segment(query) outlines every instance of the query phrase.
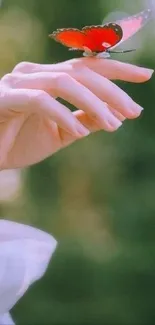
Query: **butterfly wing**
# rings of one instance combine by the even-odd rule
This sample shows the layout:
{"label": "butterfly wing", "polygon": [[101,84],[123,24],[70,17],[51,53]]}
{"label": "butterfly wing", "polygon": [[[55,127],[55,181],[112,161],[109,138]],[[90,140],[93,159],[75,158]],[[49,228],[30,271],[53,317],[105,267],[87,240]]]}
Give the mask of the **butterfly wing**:
{"label": "butterfly wing", "polygon": [[137,14],[120,20],[113,23],[108,23],[104,25],[94,26],[88,26],[84,27],[81,31],[78,29],[71,28],[63,29],[58,29],[50,35],[48,35],[56,41],[66,46],[67,47],[79,50],[85,50],[95,52],[103,52],[109,49],[115,48],[118,45],[128,39],[141,29],[151,18],[152,12],[149,8]]}
{"label": "butterfly wing", "polygon": [[147,9],[135,15],[127,17],[116,22],[122,29],[123,31],[123,36],[119,44],[123,42],[131,37],[136,33],[150,20],[152,15],[152,11],[149,9]]}
{"label": "butterfly wing", "polygon": [[121,40],[123,34],[122,32],[122,28],[118,25],[114,23],[115,24],[111,23],[101,26],[90,26],[84,27],[81,31],[77,29],[58,29],[48,36],[52,38],[56,41],[70,48],[72,48],[85,51],[86,49],[91,52],[102,52],[115,45]]}
{"label": "butterfly wing", "polygon": [[110,47],[114,46],[121,41],[123,34],[122,29],[118,24],[112,23],[107,24],[102,26],[87,26],[82,29],[86,36],[85,43],[85,47],[90,49],[93,52],[103,52],[109,48],[112,48]]}
{"label": "butterfly wing", "polygon": [[56,41],[66,46],[67,47],[71,48],[75,48],[79,50],[83,50],[83,48],[85,41],[86,36],[85,35],[83,32],[77,29],[73,29],[74,28],[70,29],[57,29],[56,31],[49,35],[49,37],[53,38]]}

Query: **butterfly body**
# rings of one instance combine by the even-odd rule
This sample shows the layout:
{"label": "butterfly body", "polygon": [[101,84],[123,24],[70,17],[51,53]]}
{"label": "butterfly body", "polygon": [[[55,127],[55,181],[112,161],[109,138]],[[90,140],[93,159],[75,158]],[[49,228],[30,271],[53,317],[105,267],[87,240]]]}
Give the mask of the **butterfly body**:
{"label": "butterfly body", "polygon": [[[48,35],[56,41],[69,48],[69,50],[75,50],[82,51],[84,56],[95,56],[99,58],[103,58],[110,57],[110,53],[115,51],[111,50],[116,47],[116,46],[129,38],[137,32],[150,18],[151,10],[147,9],[134,16],[128,17],[119,21],[115,22],[111,22],[104,25],[90,26],[83,27],[81,30],[74,28],[70,28],[58,29],[50,35]],[[123,52],[130,52],[131,50],[126,51],[120,51]]]}
{"label": "butterfly body", "polygon": [[[108,58],[110,57],[110,53],[106,51],[103,52],[103,51],[99,53],[95,52],[93,52],[88,48],[84,46],[83,51],[84,49],[83,56],[86,57],[93,57],[104,58]],[[78,51],[78,49],[76,48],[69,48],[69,51]]]}

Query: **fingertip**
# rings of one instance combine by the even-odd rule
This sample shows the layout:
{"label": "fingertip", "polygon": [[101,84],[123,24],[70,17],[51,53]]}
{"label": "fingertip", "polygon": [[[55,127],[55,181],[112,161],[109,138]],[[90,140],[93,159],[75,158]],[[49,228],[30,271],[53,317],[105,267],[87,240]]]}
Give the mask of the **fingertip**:
{"label": "fingertip", "polygon": [[142,74],[142,76],[145,82],[146,79],[146,81],[150,79],[151,79],[152,76],[154,72],[154,70],[152,69],[141,68],[143,69]]}
{"label": "fingertip", "polygon": [[152,76],[155,70],[142,67],[125,62],[123,62],[111,59],[95,60],[92,58],[85,58],[84,64],[90,69],[103,76],[106,78],[113,80],[121,80],[129,82],[138,83],[142,83],[148,81]]}
{"label": "fingertip", "polygon": [[124,71],[119,71],[119,75],[117,79],[122,80],[129,82],[138,83],[142,83],[146,82],[151,79],[152,75],[153,75],[154,71],[153,69],[149,69],[141,67],[129,65],[125,65],[127,66],[124,66]]}

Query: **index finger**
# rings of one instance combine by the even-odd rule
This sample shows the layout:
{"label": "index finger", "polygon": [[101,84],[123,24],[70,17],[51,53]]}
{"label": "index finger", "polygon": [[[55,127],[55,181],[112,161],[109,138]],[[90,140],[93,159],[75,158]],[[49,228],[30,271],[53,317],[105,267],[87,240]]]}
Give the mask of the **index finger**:
{"label": "index finger", "polygon": [[40,72],[64,72],[70,74],[74,69],[82,72],[83,67],[87,67],[97,73],[109,79],[114,80],[120,80],[130,82],[138,83],[142,83],[148,81],[151,77],[154,71],[155,70],[145,68],[130,64],[121,62],[115,60],[107,59],[101,59],[93,57],[93,58],[85,57],[87,58],[82,58],[74,59],[54,64],[39,64],[27,62],[20,63],[14,68],[13,72],[29,73]]}
{"label": "index finger", "polygon": [[[109,79],[114,80],[121,80],[129,82],[140,83],[144,82],[150,79],[154,71],[154,70],[141,67],[127,63],[109,59],[104,59],[90,58],[86,57],[88,58],[77,59],[82,61],[80,62],[82,63],[90,69],[91,69],[97,73]],[[76,59],[73,60],[76,61],[72,64],[77,64]]]}

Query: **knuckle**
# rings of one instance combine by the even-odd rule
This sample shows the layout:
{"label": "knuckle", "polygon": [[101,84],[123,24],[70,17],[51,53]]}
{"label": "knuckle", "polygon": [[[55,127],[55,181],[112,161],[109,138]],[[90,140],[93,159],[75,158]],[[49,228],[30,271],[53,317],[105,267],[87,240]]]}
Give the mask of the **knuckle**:
{"label": "knuckle", "polygon": [[15,74],[9,73],[10,74],[6,74],[1,80],[2,83],[6,85],[11,87],[12,88],[20,88],[20,86],[22,82],[20,74],[16,73]]}
{"label": "knuckle", "polygon": [[48,95],[47,94],[44,90],[35,90],[37,91],[33,91],[33,95],[31,99],[32,99],[33,104],[37,105],[38,106],[42,106],[42,105],[46,100]]}
{"label": "knuckle", "polygon": [[56,74],[55,77],[55,88],[58,89],[62,88],[67,83],[71,80],[71,78],[67,73],[63,72],[63,73]]}
{"label": "knuckle", "polygon": [[34,64],[29,62],[28,62],[24,61],[26,62],[21,62],[17,64],[13,70],[13,72],[19,71],[20,72],[27,72],[32,71],[32,70],[34,66]]}
{"label": "knuckle", "polygon": [[12,75],[13,74],[9,73],[5,75],[1,78],[1,80],[4,84],[5,83],[9,84],[12,80]]}
{"label": "knuckle", "polygon": [[77,59],[72,59],[70,62],[71,65],[73,69],[79,71],[83,71],[86,67],[84,63],[84,58],[81,58]]}

